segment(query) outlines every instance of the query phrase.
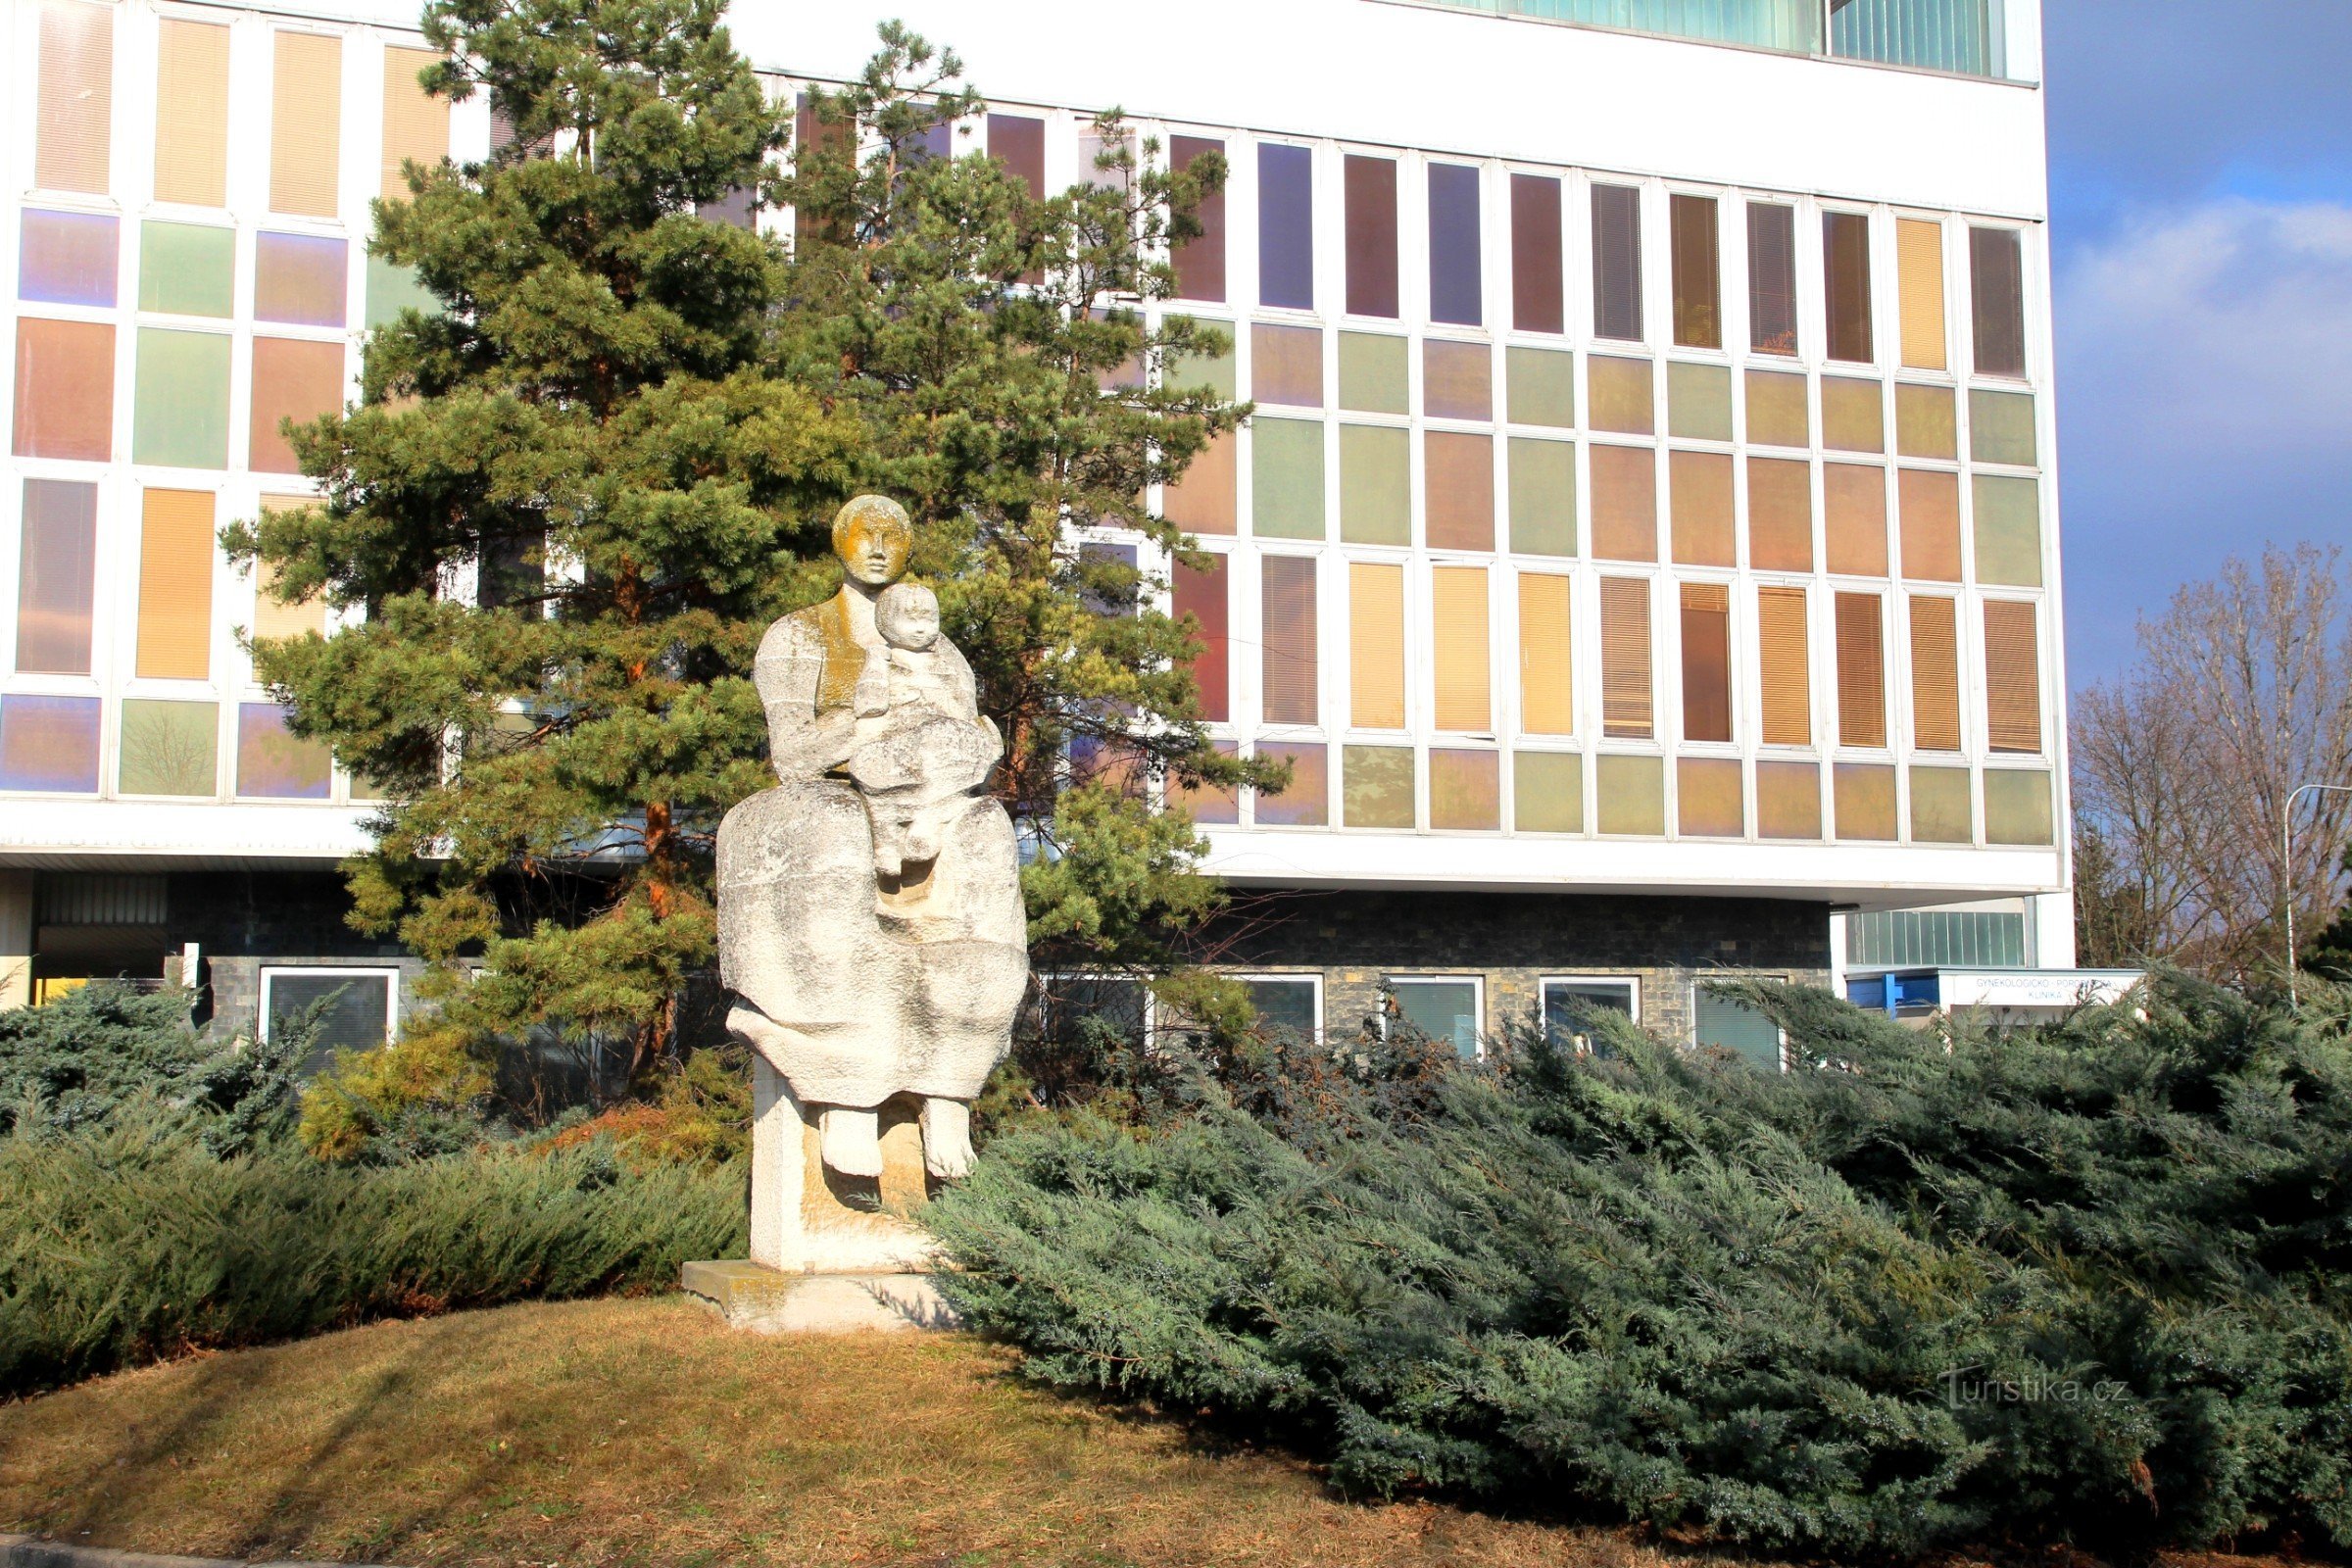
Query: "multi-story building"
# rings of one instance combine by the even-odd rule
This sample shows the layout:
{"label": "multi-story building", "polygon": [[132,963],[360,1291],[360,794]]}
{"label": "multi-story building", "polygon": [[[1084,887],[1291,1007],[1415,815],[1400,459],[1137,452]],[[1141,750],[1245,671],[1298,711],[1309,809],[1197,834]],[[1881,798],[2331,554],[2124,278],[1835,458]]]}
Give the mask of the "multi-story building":
{"label": "multi-story building", "polygon": [[[2072,963],[2038,0],[1200,0],[1179,12],[1062,0],[901,0],[901,4],[738,6],[735,37],[781,96],[856,74],[887,15],[958,51],[992,107],[962,132],[1041,189],[1087,178],[1105,108],[1176,161],[1220,151],[1230,179],[1176,261],[1181,298],[1146,306],[1217,323],[1232,352],[1180,369],[1255,403],[1255,416],[1158,500],[1212,551],[1213,567],[1176,572],[1171,601],[1205,630],[1200,676],[1220,738],[1293,762],[1290,791],[1193,803],[1234,886],[1295,895],[1222,948],[1275,1015],[1328,1029],[1375,1011],[1384,989],[1431,1032],[1470,1041],[1579,995],[1619,1004],[1668,1032],[1774,1056],[1771,1030],[1697,986],[1722,969],[1822,981],[1956,957],[2033,969]],[[342,983],[359,1036],[401,1006],[400,956],[343,933],[332,862],[364,841],[354,782],[285,734],[237,639],[319,620],[278,609],[220,560],[213,530],[305,488],[276,425],[351,391],[365,327],[407,297],[406,280],[365,256],[368,198],[398,189],[403,157],[481,157],[493,136],[488,105],[425,100],[412,9],[394,0],[313,0],[301,11],[136,0],[13,0],[4,243],[13,278],[10,474],[0,512],[0,953],[29,956],[32,990],[198,947],[219,1015],[239,1022]],[[789,212],[728,213],[790,236]]]}

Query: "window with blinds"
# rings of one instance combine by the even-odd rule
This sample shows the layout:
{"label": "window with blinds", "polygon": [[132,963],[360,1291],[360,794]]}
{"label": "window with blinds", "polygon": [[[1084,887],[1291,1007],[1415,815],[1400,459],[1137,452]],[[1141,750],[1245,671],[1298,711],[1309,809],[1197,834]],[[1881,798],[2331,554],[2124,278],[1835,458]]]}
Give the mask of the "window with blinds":
{"label": "window with blinds", "polygon": [[1476,166],[1433,163],[1427,167],[1428,245],[1430,270],[1430,317],[1433,321],[1477,326],[1483,322],[1482,246],[1480,228],[1480,172]]}
{"label": "window with blinds", "polygon": [[1760,690],[1763,743],[1778,746],[1811,746],[1808,589],[1798,586],[1768,585],[1757,588],[1758,675]]}
{"label": "window with blinds", "polygon": [[1163,514],[1167,520],[1194,534],[1231,536],[1236,532],[1238,506],[1238,436],[1232,430],[1215,435],[1192,461],[1181,476],[1163,490]]}
{"label": "window with blinds", "polygon": [[1489,626],[1489,573],[1485,567],[1439,566],[1432,568],[1432,636],[1435,696],[1434,719],[1437,729],[1463,732],[1489,732],[1493,730]]}
{"label": "window with blinds", "polygon": [[301,426],[342,409],[345,386],[345,343],[257,337],[253,342],[248,466],[262,472],[296,473],[301,469],[291,439],[279,428],[285,420]]}
{"label": "window with blinds", "polygon": [[1916,580],[1954,582],[1961,580],[1957,475],[1948,471],[1905,469],[1898,473],[1898,506],[1903,576]]}
{"label": "window with blinds", "polygon": [[[320,594],[290,602],[279,595],[279,571],[274,564],[262,564],[256,581],[256,598],[251,633],[257,640],[326,634],[326,601]],[[259,499],[263,515],[300,511],[317,504],[310,498],[265,495]]]}
{"label": "window with blinds", "polygon": [[1552,573],[1523,572],[1518,574],[1518,629],[1520,667],[1519,721],[1522,734],[1566,735],[1574,733],[1574,694],[1571,629],[1572,578]]}
{"label": "window with blinds", "polygon": [[1400,564],[1349,563],[1349,639],[1350,723],[1357,728],[1400,729],[1405,726],[1405,651],[1403,568]]}
{"label": "window with blinds", "polygon": [[1200,567],[1178,564],[1171,574],[1171,612],[1179,619],[1189,615],[1197,621],[1199,650],[1190,666],[1199,692],[1201,717],[1208,722],[1227,722],[1231,716],[1230,613],[1230,557],[1210,553]]}
{"label": "window with blinds", "polygon": [[420,72],[439,63],[441,56],[430,50],[392,46],[386,48],[383,66],[383,109],[379,194],[384,200],[407,200],[411,194],[404,172],[404,163],[411,162],[430,168],[439,164],[449,153],[449,101],[426,93],[419,80]]}
{"label": "window with blinds", "polygon": [[1732,458],[1727,454],[1676,451],[1669,453],[1670,521],[1673,560],[1680,564],[1730,567],[1736,564],[1736,523]]}
{"label": "window with blinds", "polygon": [[1828,330],[1828,357],[1833,360],[1866,364],[1875,361],[1872,315],[1869,219],[1863,214],[1827,211],[1824,215],[1825,303]]}
{"label": "window with blinds", "polygon": [[1811,467],[1808,463],[1776,459],[1750,458],[1747,462],[1749,565],[1759,571],[1812,572],[1814,556],[1811,482]]}
{"label": "window with blinds", "polygon": [[1560,179],[1550,176],[1513,172],[1510,178],[1513,313],[1513,325],[1518,331],[1558,333],[1564,330],[1562,219],[1563,213]]}
{"label": "window with blinds", "polygon": [[135,673],[142,678],[204,680],[210,675],[215,498],[211,492],[152,489],[144,490],[142,498],[135,661]]}
{"label": "window with blinds", "polygon": [[1313,309],[1312,155],[1307,147],[1262,142],[1257,146],[1259,279],[1260,303],[1268,307]]}
{"label": "window with blinds", "polygon": [[1984,606],[1987,744],[1992,752],[2035,754],[2041,751],[2040,695],[2036,607],[2029,602],[1987,600]]}
{"label": "window with blinds", "polygon": [[1599,582],[1602,645],[1603,734],[1611,738],[1651,739],[1654,734],[1651,668],[1650,587],[1646,578],[1602,577]]}
{"label": "window with blinds", "polygon": [[1491,352],[1487,344],[1428,338],[1423,345],[1424,372],[1423,389],[1424,411],[1431,417],[1485,421],[1493,418],[1493,372]]}
{"label": "window with blinds", "polygon": [[1640,191],[1637,187],[1595,183],[1592,188],[1594,336],[1640,342],[1642,337],[1642,318]]}
{"label": "window with blinds", "polygon": [[1493,438],[1483,434],[1431,430],[1424,435],[1425,518],[1426,540],[1429,549],[1485,552],[1494,549],[1494,503]]}
{"label": "window with blinds", "polygon": [[115,327],[106,323],[57,320],[26,317],[17,320],[12,449],[15,456],[105,462],[113,455]]}
{"label": "window with blinds", "polygon": [[1396,170],[1395,160],[1350,154],[1344,160],[1346,304],[1348,314],[1395,318],[1399,314]]}
{"label": "window with blinds", "polygon": [[1785,205],[1751,202],[1746,205],[1748,259],[1750,347],[1754,352],[1792,356],[1797,352],[1797,313],[1793,208]]}
{"label": "window with blinds", "polygon": [[94,598],[97,486],[81,482],[27,477],[24,482],[14,667],[21,673],[86,675],[91,672],[92,623]]}
{"label": "window with blinds", "polygon": [[341,40],[334,36],[279,30],[275,35],[271,120],[270,208],[272,212],[326,218],[337,217],[340,116]]}
{"label": "window with blinds", "polygon": [[1719,203],[1716,198],[1677,193],[1670,200],[1670,237],[1674,301],[1674,341],[1683,347],[1722,348],[1719,235]]}
{"label": "window with blinds", "polygon": [[1901,361],[1906,368],[1940,370],[1947,368],[1941,222],[1900,218],[1896,223]]}
{"label": "window with blinds", "polygon": [[1885,667],[1882,602],[1879,595],[1841,592],[1834,595],[1838,666],[1838,744],[1850,747],[1884,747],[1886,743]]}
{"label": "window with blinds", "polygon": [[1961,750],[1960,701],[1955,600],[1938,596],[1913,595],[1908,598],[1908,608],[1914,747],[1924,751],[1956,752]]}
{"label": "window with blinds", "polygon": [[167,16],[160,23],[155,143],[154,195],[160,201],[215,208],[225,207],[230,28],[225,25]]}
{"label": "window with blinds", "polygon": [[[1227,208],[1223,185],[1199,199],[1193,211],[1201,232],[1176,246],[1173,253],[1177,297],[1191,300],[1222,302],[1226,297],[1227,270]],[[1205,153],[1225,157],[1225,145],[1221,139],[1173,134],[1169,141],[1171,171],[1181,173]]]}
{"label": "window with blinds", "polygon": [[2022,234],[2014,228],[1972,227],[1970,234],[1975,370],[1980,374],[2024,376],[2025,368]]}
{"label": "window with blinds", "polygon": [[1593,554],[1601,560],[1650,562],[1657,560],[1655,452],[1648,447],[1624,447],[1595,444],[1590,448]]}
{"label": "window with blinds", "polygon": [[1261,558],[1261,685],[1265,723],[1313,725],[1319,721],[1316,563],[1312,557],[1267,555]]}
{"label": "window with blinds", "polygon": [[1729,642],[1729,588],[1722,583],[1688,582],[1681,585],[1681,628],[1683,731],[1686,741],[1728,742],[1732,739]]}
{"label": "window with blinds", "polygon": [[1823,466],[1825,544],[1828,570],[1838,574],[1885,577],[1888,570],[1886,514],[1886,471],[1883,467],[1831,463]]}
{"label": "window with blinds", "polygon": [[111,168],[112,57],[114,6],[52,0],[40,7],[32,183],[43,189],[104,195],[109,191]]}

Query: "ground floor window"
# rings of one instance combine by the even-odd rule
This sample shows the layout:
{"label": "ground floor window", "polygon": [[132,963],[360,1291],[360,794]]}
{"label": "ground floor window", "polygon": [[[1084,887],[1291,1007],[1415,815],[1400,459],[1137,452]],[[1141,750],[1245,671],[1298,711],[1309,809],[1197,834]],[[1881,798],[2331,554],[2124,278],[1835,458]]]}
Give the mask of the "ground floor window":
{"label": "ground floor window", "polygon": [[1146,1039],[1149,1016],[1149,994],[1143,981],[1130,975],[1074,973],[1037,975],[1033,984],[1026,1016],[1019,1030],[1023,1037],[1057,1044],[1076,1044],[1085,1020],[1097,1019],[1119,1039],[1140,1047]]}
{"label": "ground floor window", "polygon": [[1704,986],[1695,987],[1692,1015],[1695,1045],[1729,1050],[1762,1069],[1777,1072],[1784,1068],[1784,1036],[1769,1016],[1741,1004],[1712,996]]}
{"label": "ground floor window", "polygon": [[1473,976],[1422,976],[1402,975],[1389,977],[1388,983],[1396,1000],[1397,1017],[1436,1042],[1450,1042],[1463,1060],[1475,1059],[1482,1054],[1483,979]]}
{"label": "ground floor window", "polygon": [[1579,1053],[1592,1053],[1595,1047],[1588,1024],[1594,1009],[1605,1008],[1622,1014],[1637,1023],[1641,1019],[1639,980],[1628,977],[1570,976],[1544,979],[1542,986],[1544,1022],[1547,1036],[1571,1043]]}
{"label": "ground floor window", "polygon": [[1260,1028],[1287,1034],[1306,1042],[1320,1041],[1323,1024],[1321,976],[1310,974],[1253,974],[1238,976],[1247,989]]}
{"label": "ground floor window", "polygon": [[261,979],[260,1034],[266,1042],[279,1029],[297,1026],[311,1006],[327,1003],[316,1047],[319,1055],[338,1049],[367,1050],[384,1046],[396,1033],[398,1017],[398,970],[387,968],[290,966],[263,969]]}

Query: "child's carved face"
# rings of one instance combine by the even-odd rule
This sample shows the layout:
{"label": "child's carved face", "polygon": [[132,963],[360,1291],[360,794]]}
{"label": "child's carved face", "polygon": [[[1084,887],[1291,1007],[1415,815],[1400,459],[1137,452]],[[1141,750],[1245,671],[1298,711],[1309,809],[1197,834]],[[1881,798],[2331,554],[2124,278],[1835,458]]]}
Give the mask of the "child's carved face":
{"label": "child's carved face", "polygon": [[929,589],[916,584],[901,582],[888,587],[878,598],[875,607],[875,627],[889,643],[902,649],[922,650],[931,648],[940,634],[939,609],[936,597]]}

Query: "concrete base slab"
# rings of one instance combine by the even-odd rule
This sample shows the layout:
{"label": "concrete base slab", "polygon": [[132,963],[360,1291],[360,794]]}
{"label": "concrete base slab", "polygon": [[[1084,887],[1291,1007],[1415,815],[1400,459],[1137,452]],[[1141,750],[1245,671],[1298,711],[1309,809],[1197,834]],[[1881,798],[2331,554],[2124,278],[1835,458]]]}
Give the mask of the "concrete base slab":
{"label": "concrete base slab", "polygon": [[681,1271],[681,1288],[738,1329],[764,1334],[870,1332],[955,1329],[961,1323],[928,1276],[913,1273],[792,1274],[747,1259],[686,1262]]}

